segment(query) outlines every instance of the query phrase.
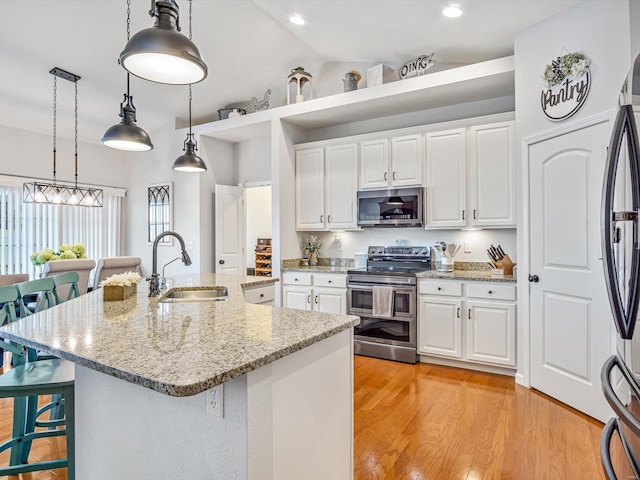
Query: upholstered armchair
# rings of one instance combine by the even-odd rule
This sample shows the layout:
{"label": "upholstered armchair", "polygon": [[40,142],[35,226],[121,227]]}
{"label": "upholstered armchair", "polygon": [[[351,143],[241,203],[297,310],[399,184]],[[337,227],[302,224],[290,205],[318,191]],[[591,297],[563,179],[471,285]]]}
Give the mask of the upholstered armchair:
{"label": "upholstered armchair", "polygon": [[142,276],[141,265],[142,260],[140,257],[130,256],[121,256],[117,257],[107,257],[99,260],[94,277],[93,290],[99,288],[99,283],[112,275],[124,273],[129,271],[136,272]]}
{"label": "upholstered armchair", "polygon": [[[77,272],[79,276],[78,287],[80,295],[86,294],[88,289],[88,283],[91,270],[96,266],[96,262],[92,259],[72,259],[68,260],[57,260],[47,262],[44,266],[42,277],[48,277],[71,271]],[[59,292],[60,298],[67,298],[68,290],[69,286],[62,286]]]}

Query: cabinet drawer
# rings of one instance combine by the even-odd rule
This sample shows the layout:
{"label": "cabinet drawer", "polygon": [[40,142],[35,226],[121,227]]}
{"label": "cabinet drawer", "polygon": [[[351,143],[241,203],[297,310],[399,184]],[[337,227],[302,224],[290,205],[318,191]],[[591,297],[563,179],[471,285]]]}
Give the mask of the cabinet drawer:
{"label": "cabinet drawer", "polygon": [[271,285],[262,286],[260,287],[248,288],[244,290],[245,301],[248,303],[252,303],[256,304],[261,303],[273,302],[275,295],[275,288],[273,284]]}
{"label": "cabinet drawer", "polygon": [[419,294],[439,295],[450,296],[462,296],[462,283],[463,282],[430,280],[421,280],[419,283]]}
{"label": "cabinet drawer", "polygon": [[283,283],[290,285],[312,285],[312,274],[304,272],[285,272],[283,275]]}
{"label": "cabinet drawer", "polygon": [[331,287],[346,288],[346,275],[336,274],[313,274],[313,281],[315,286],[326,287]]}
{"label": "cabinet drawer", "polygon": [[502,300],[516,300],[516,285],[500,285],[485,283],[481,283],[477,284],[471,282],[467,284],[467,297]]}

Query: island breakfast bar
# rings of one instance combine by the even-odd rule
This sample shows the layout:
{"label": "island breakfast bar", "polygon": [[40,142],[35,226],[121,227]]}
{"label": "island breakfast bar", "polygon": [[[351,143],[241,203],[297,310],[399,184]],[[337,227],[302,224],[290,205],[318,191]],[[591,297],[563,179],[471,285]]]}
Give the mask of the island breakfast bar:
{"label": "island breakfast bar", "polygon": [[137,294],[123,301],[104,302],[102,288],[1,328],[0,337],[13,340],[76,363],[76,478],[89,480],[159,478],[278,480],[295,479],[353,479],[353,326],[359,324],[359,317],[293,310],[245,303],[243,289],[278,281],[271,278],[202,274],[177,277],[169,287],[218,285],[228,288],[227,300],[167,303],[149,297],[146,283],[139,284]]}

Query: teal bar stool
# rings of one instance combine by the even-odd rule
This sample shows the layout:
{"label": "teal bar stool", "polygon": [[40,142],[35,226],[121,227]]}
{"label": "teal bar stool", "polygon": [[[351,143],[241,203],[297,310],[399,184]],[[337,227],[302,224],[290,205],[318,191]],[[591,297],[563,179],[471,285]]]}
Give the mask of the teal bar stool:
{"label": "teal bar stool", "polygon": [[[33,349],[27,348],[14,342],[8,342],[4,347],[13,354],[14,367],[0,376],[0,398],[14,398],[13,424],[11,438],[0,445],[0,453],[11,448],[8,466],[0,467],[0,476],[17,475],[36,471],[67,468],[69,480],[75,480],[75,468],[74,367],[72,363],[59,359],[35,361],[36,353]],[[54,421],[56,425],[65,425],[64,429],[36,431],[38,412],[34,417],[28,413],[32,404],[37,407],[37,400],[39,395],[63,395],[66,408],[66,419]],[[66,435],[67,458],[48,461],[42,461],[28,464],[27,461],[32,441],[42,438]],[[16,320],[14,302],[19,298],[19,291],[13,286],[0,287],[0,300],[4,305],[0,311],[0,321],[10,323]]]}
{"label": "teal bar stool", "polygon": [[[79,277],[78,272],[68,272],[50,277],[54,280],[55,286],[53,292],[56,304],[59,304],[77,297],[81,295],[78,287]],[[66,297],[60,293],[67,289]],[[66,298],[61,298],[61,296]]]}
{"label": "teal bar stool", "polygon": [[[19,313],[20,317],[28,316],[56,305],[56,299],[54,293],[55,287],[55,283],[52,277],[48,277],[40,279],[14,284],[19,293]],[[37,295],[35,304],[32,308],[28,308],[28,304],[25,301],[25,297],[30,295]]]}

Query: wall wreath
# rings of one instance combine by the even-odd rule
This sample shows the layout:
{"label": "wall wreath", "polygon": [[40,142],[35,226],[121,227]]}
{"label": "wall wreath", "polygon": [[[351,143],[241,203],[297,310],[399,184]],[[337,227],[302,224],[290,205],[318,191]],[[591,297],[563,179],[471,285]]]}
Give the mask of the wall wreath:
{"label": "wall wreath", "polygon": [[541,80],[544,86],[541,96],[541,106],[544,114],[553,121],[559,121],[571,117],[582,107],[590,90],[591,78],[589,66],[592,62],[580,51],[559,56],[546,66]]}

